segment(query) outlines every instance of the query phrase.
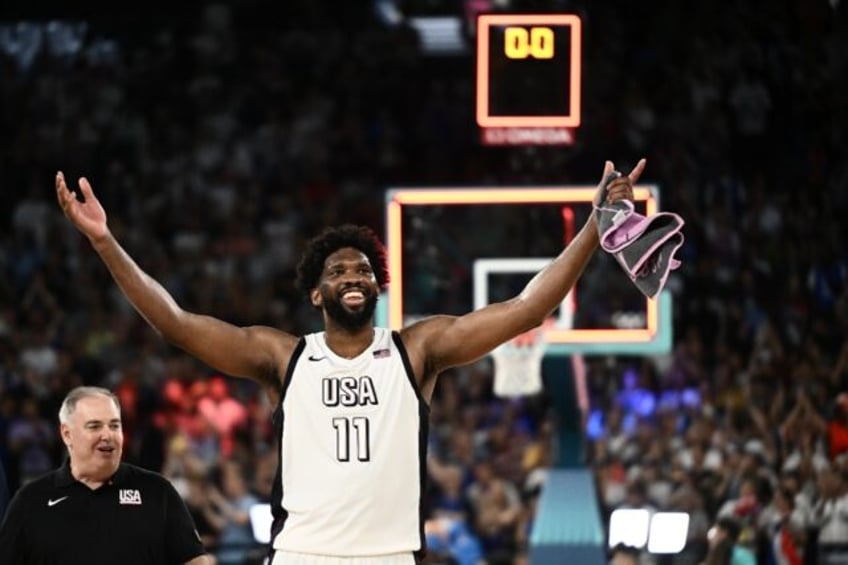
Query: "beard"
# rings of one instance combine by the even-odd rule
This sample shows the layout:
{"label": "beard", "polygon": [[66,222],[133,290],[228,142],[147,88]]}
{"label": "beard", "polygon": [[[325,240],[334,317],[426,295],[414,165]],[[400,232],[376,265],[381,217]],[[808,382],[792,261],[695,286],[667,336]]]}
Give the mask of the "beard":
{"label": "beard", "polygon": [[339,299],[322,290],[322,297],[324,306],[329,317],[346,330],[353,331],[361,329],[372,322],[378,298],[376,294],[371,293],[368,289],[358,287],[363,293],[365,297],[364,303],[357,310],[352,310],[345,307]]}

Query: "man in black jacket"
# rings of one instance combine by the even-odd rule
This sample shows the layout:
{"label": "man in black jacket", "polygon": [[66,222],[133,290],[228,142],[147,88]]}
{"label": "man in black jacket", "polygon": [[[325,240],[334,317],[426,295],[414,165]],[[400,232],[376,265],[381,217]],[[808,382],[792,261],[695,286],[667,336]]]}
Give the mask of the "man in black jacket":
{"label": "man in black jacket", "polygon": [[106,389],[95,387],[77,387],[66,396],[59,413],[62,439],[70,456],[61,467],[23,486],[14,496],[0,528],[0,553],[3,563],[25,565],[65,563],[108,564],[169,564],[204,565],[209,562],[184,502],[168,480],[156,473],[121,462],[123,439],[120,408],[117,397]]}

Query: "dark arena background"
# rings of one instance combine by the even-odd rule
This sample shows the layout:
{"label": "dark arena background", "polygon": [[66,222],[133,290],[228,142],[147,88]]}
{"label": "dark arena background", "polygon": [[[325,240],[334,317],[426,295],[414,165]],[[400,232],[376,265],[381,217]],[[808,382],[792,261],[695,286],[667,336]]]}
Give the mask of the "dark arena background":
{"label": "dark arena background", "polygon": [[[111,229],[137,261],[188,309],[241,325],[264,324],[299,334],[320,329],[321,319],[294,289],[294,268],[305,242],[327,225],[365,223],[387,239],[399,261],[397,294],[382,297],[377,321],[394,325],[433,313],[464,313],[475,307],[475,260],[554,257],[592,211],[586,201],[392,205],[392,191],[426,189],[442,196],[472,188],[529,195],[539,187],[595,187],[607,158],[626,173],[644,156],[648,165],[639,184],[685,221],[681,263],[652,307],[604,252],[598,251],[558,320],[570,329],[601,331],[587,342],[553,341],[540,367],[543,391],[513,399],[496,396],[492,358],[442,374],[432,402],[426,505],[427,564],[487,565],[636,563],[667,564],[732,563],[715,558],[716,526],[730,519],[739,530],[734,563],[848,564],[848,116],[848,6],[841,0],[752,0],[748,2],[445,0],[155,2],[2,2],[0,6],[0,457],[9,495],[64,460],[56,413],[66,392],[81,383],[109,387],[122,399],[126,461],[166,474],[186,500],[207,548],[222,563],[262,563],[268,545],[267,505],[277,459],[270,403],[258,385],[211,371],[161,340],[125,301],[86,240],[66,221],[55,201],[54,173],[90,179],[109,216]],[[534,271],[517,267],[489,275],[484,301],[505,299],[520,290]],[[535,16],[531,23],[486,22],[480,15]],[[650,337],[634,346],[620,341],[630,330]],[[480,29],[487,34],[486,53],[478,52]],[[9,499],[0,484],[0,513]]]}

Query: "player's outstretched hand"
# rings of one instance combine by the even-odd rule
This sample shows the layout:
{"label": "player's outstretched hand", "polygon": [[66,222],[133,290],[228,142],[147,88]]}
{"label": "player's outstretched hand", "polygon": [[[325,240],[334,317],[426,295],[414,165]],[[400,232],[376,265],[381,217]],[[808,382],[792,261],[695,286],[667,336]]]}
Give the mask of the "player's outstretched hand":
{"label": "player's outstretched hand", "polygon": [[73,191],[68,188],[63,174],[60,170],[56,175],[55,182],[58,202],[64,213],[79,230],[91,240],[99,239],[108,235],[107,216],[99,201],[94,195],[92,187],[84,177],[79,179],[78,184],[85,202],[79,201]]}
{"label": "player's outstretched hand", "polygon": [[[637,182],[643,171],[647,161],[643,158],[636,165],[628,175],[624,175],[616,171],[613,162],[606,160],[600,184],[599,184],[594,203],[597,206],[604,202],[612,203],[622,199],[633,201],[633,185]],[[608,182],[608,178],[612,175],[616,175],[614,179]]]}

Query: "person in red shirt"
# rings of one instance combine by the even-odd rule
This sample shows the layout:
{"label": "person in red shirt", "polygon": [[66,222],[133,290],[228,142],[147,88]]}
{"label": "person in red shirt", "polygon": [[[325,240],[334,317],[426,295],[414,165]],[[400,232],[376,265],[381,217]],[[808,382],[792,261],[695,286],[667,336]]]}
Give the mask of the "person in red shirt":
{"label": "person in red shirt", "polygon": [[829,420],[824,418],[812,404],[806,394],[799,394],[799,407],[806,416],[809,424],[820,434],[827,438],[828,446],[828,455],[831,461],[835,460],[839,455],[848,453],[848,392],[842,392],[836,396],[833,413]]}
{"label": "person in red shirt", "polygon": [[848,392],[844,392],[837,395],[835,410],[832,418],[827,424],[827,431],[829,450],[829,455],[832,460],[836,459],[841,454],[848,453]]}
{"label": "person in red shirt", "polygon": [[243,404],[231,396],[226,382],[222,377],[216,376],[209,381],[208,392],[201,397],[198,403],[198,411],[212,426],[219,437],[221,455],[226,458],[232,457],[234,449],[234,435],[238,427],[246,425],[248,414],[247,410]]}

